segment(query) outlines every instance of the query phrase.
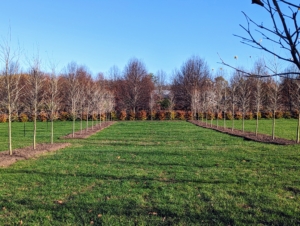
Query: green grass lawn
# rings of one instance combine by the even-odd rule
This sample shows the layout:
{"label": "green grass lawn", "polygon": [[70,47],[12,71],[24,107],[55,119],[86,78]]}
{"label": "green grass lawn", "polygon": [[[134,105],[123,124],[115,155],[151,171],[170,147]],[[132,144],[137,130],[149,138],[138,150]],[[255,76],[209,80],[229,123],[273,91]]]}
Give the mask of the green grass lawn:
{"label": "green grass lawn", "polygon": [[[12,133],[13,149],[32,145],[33,139],[33,122],[19,123],[21,122],[12,122]],[[68,134],[72,133],[72,122],[68,121],[54,121],[54,142],[61,142],[59,138]],[[37,122],[37,137],[36,143],[50,143],[51,131],[51,122]],[[8,123],[0,123],[0,151],[8,150]],[[80,126],[81,122],[76,120],[75,128],[77,131],[80,130]],[[84,121],[81,128],[86,128],[86,121]],[[89,122],[89,126],[91,126],[93,122]]]}
{"label": "green grass lawn", "polygon": [[36,159],[21,161],[5,169],[0,169],[0,225],[18,225],[21,220],[24,225],[190,225],[295,225],[300,223],[300,147],[296,145],[284,146],[257,143],[199,127],[183,121],[138,122],[119,122],[85,140],[72,140],[72,146]]}
{"label": "green grass lawn", "polygon": [[[285,138],[291,140],[296,140],[297,127],[298,121],[297,119],[276,119],[275,124],[275,136]],[[272,133],[272,119],[260,119],[259,122],[258,132],[263,134],[267,134],[271,135]],[[256,120],[254,119],[252,120],[245,120],[245,131],[248,131],[255,132],[256,126]],[[234,128],[237,129],[242,130],[242,120],[234,120]],[[232,122],[231,120],[227,120],[225,121],[227,129],[228,128],[232,128]],[[224,123],[223,119],[218,121],[219,126],[223,127]],[[212,120],[213,125],[217,125],[217,120]],[[206,122],[210,125],[210,119]]]}

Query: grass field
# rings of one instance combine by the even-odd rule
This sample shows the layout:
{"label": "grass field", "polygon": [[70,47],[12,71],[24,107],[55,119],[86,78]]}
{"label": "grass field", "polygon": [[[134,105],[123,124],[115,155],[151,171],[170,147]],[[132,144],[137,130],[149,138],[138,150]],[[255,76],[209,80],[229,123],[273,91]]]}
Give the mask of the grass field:
{"label": "grass field", "polygon": [[198,127],[184,121],[168,122],[119,122],[85,140],[72,140],[72,146],[36,159],[21,161],[6,169],[0,169],[0,225],[16,225],[21,223],[25,225],[191,225],[295,225],[300,223],[300,147],[296,145],[284,146],[261,144]]}
{"label": "grass field", "polygon": [[[275,135],[276,137],[280,137],[291,140],[296,140],[297,127],[298,121],[297,119],[276,119],[275,124]],[[272,119],[262,119],[260,120],[259,121],[259,125],[258,132],[263,134],[267,134],[271,135],[272,133]],[[256,120],[254,119],[252,120],[245,120],[245,131],[248,131],[255,132],[256,124]],[[237,129],[242,130],[242,120],[234,120],[234,128]],[[226,127],[228,128],[232,128],[232,121],[230,120],[226,120]],[[223,127],[224,123],[223,119],[218,121],[219,126]],[[217,125],[217,120],[212,120],[213,125]],[[206,122],[210,125],[210,119]]]}
{"label": "grass field", "polygon": [[[33,122],[28,122],[24,123],[14,122],[12,125],[12,133],[13,149],[32,145],[33,127]],[[58,139],[65,135],[72,133],[72,122],[68,121],[54,121],[54,142],[62,142]],[[51,122],[37,122],[37,143],[50,143],[51,129]],[[0,151],[8,150],[8,123],[0,123]],[[80,130],[80,121],[76,121],[75,128],[76,130]],[[86,122],[83,121],[82,128],[86,129]],[[91,126],[93,122],[89,122],[89,126]]]}

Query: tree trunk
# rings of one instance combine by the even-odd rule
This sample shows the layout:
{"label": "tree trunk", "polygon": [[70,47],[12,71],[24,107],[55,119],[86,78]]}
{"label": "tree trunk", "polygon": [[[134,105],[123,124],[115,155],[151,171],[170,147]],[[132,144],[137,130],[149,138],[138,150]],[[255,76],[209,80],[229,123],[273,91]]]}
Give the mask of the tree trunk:
{"label": "tree trunk", "polygon": [[273,117],[272,130],[272,138],[274,141],[275,137],[275,109],[273,112]]}
{"label": "tree trunk", "polygon": [[232,110],[232,132],[234,129],[234,105],[233,103]]}
{"label": "tree trunk", "polygon": [[101,125],[101,120],[102,122],[101,117],[101,109],[100,111],[100,119],[99,117],[100,123],[100,127]]}
{"label": "tree trunk", "polygon": [[296,139],[297,143],[299,143],[300,129],[300,111],[298,114],[298,119],[297,132],[297,141]]}
{"label": "tree trunk", "polygon": [[83,126],[83,110],[81,110],[81,114],[80,127],[80,134],[82,134]]}
{"label": "tree trunk", "polygon": [[257,111],[256,116],[256,127],[255,134],[257,137],[258,133],[258,117],[259,111]]}
{"label": "tree trunk", "polygon": [[89,106],[87,109],[86,122],[86,131],[88,131],[89,117]]}
{"label": "tree trunk", "polygon": [[218,120],[219,122],[218,118],[219,112],[219,107],[217,110],[217,119],[216,117],[217,123],[217,129],[218,127],[218,123],[219,125]]}
{"label": "tree trunk", "polygon": [[226,112],[224,111],[223,125],[224,129],[226,128],[226,120],[225,122],[226,118]]}
{"label": "tree trunk", "polygon": [[51,122],[51,144],[53,144],[54,136],[54,124],[53,117],[52,115]]}
{"label": "tree trunk", "polygon": [[[51,132],[50,143],[53,144],[54,142],[54,111],[52,110],[50,114],[52,115],[50,115],[51,125]],[[48,119],[47,122],[48,124]]]}
{"label": "tree trunk", "polygon": [[243,110],[242,117],[242,132],[244,132],[244,124],[245,114]]}
{"label": "tree trunk", "polygon": [[73,112],[73,116],[72,119],[73,117],[72,130],[72,135],[73,139],[75,136],[75,112]]}
{"label": "tree trunk", "polygon": [[9,141],[8,139],[9,151],[9,155],[12,155],[12,135],[11,120],[11,109],[9,105],[8,109],[9,107],[8,112],[9,110],[8,117],[8,133]]}
{"label": "tree trunk", "polygon": [[37,116],[36,111],[34,114],[34,120],[33,124],[34,122],[33,135],[33,148],[35,151],[36,147],[36,129],[37,125],[36,127],[37,119],[36,120]]}
{"label": "tree trunk", "polygon": [[92,111],[92,115],[91,113],[92,116],[91,118],[92,124],[92,129],[93,131],[94,122],[93,117],[94,115]]}

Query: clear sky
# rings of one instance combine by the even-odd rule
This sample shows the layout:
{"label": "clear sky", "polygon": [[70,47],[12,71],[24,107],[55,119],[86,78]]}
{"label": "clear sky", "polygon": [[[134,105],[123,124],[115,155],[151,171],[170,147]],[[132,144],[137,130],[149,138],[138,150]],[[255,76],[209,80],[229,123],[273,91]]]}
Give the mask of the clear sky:
{"label": "clear sky", "polygon": [[[155,73],[159,70],[164,70],[170,77],[174,69],[179,69],[184,62],[191,56],[196,55],[204,59],[210,68],[217,70],[222,66],[230,74],[230,69],[219,64],[220,60],[217,52],[227,62],[235,66],[243,66],[251,69],[255,60],[267,54],[240,43],[240,39],[232,34],[246,35],[238,24],[246,25],[246,21],[241,11],[245,12],[259,23],[268,20],[268,16],[262,7],[251,4],[251,0],[212,0],[208,1],[200,0],[54,0],[1,0],[0,27],[0,37],[6,38],[10,27],[13,47],[19,44],[26,58],[30,58],[38,53],[45,67],[49,60],[58,64],[61,69],[66,66],[69,62],[74,61],[80,65],[86,65],[94,76],[99,72],[107,73],[111,67],[116,65],[121,71],[131,58],[136,58],[144,62],[149,72]],[[27,66],[25,57],[21,62],[25,70]],[[234,60],[234,56],[238,56],[238,60]]]}

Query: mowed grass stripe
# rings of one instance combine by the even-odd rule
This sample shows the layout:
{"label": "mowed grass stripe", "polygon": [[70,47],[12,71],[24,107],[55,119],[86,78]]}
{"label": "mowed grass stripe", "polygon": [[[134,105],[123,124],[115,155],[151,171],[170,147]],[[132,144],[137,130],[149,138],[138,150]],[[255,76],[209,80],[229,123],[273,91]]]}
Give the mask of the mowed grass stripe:
{"label": "mowed grass stripe", "polygon": [[119,122],[85,140],[74,140],[72,146],[52,154],[33,160],[19,162],[7,169],[0,169],[0,193],[2,210],[0,216],[0,225],[18,224],[22,220],[23,224],[32,225],[88,225],[92,223],[96,225],[191,225],[208,224],[212,225],[237,224],[251,225],[264,224],[299,224],[300,199],[300,182],[299,151],[298,146],[280,146],[256,143],[198,127],[186,122],[169,122]]}

